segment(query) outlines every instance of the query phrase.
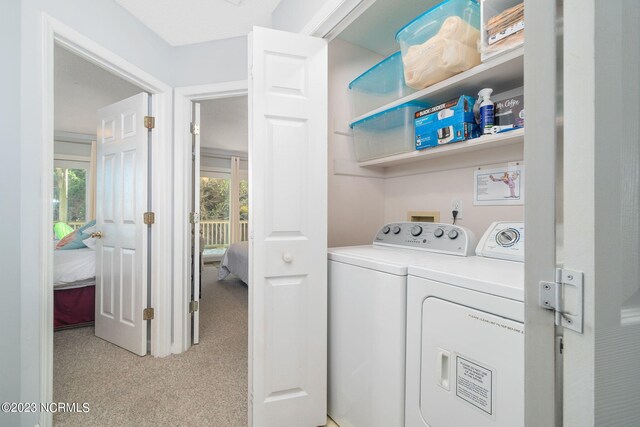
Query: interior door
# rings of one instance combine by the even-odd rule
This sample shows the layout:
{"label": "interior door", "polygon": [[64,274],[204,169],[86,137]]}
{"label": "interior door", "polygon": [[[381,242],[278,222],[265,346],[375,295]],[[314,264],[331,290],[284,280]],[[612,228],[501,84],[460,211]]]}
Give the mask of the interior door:
{"label": "interior door", "polygon": [[200,119],[200,104],[196,102],[192,102],[192,140],[193,158],[192,171],[192,208],[192,272],[191,303],[189,310],[192,316],[192,344],[199,344],[199,305],[201,276],[200,265],[201,267],[200,226],[200,135],[199,129]]}
{"label": "interior door", "polygon": [[566,312],[584,308],[584,323],[583,334],[564,329],[564,426],[639,426],[640,422],[640,218],[640,102],[637,95],[640,91],[640,3],[634,0],[615,0],[604,2],[593,0],[564,0],[564,84],[565,88],[564,103],[564,267],[584,273],[584,303],[573,304],[574,295],[566,296]]}
{"label": "interior door", "polygon": [[148,115],[149,95],[142,93],[98,110],[97,150],[96,225],[102,236],[97,242],[96,288],[95,305],[95,335],[141,356],[147,354],[147,322],[143,320],[143,311],[147,304],[147,292],[148,228],[143,218],[148,206],[148,130],[144,125],[144,117]]}
{"label": "interior door", "polygon": [[249,425],[262,426],[317,426],[326,424],[327,310],[327,47],[326,40],[262,28],[255,27],[249,38],[249,184],[250,191],[249,336]]}

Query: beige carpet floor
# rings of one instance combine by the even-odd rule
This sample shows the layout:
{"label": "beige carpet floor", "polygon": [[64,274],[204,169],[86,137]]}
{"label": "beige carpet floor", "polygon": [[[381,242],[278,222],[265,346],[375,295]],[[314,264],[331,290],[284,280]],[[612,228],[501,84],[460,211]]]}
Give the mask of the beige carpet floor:
{"label": "beige carpet floor", "polygon": [[54,332],[54,402],[90,403],[89,413],[58,414],[54,415],[54,426],[219,426],[247,426],[247,286],[237,279],[217,282],[217,268],[206,266],[203,276],[202,299],[200,304],[201,320],[201,343],[182,354],[163,358],[139,357],[94,336],[93,326]]}

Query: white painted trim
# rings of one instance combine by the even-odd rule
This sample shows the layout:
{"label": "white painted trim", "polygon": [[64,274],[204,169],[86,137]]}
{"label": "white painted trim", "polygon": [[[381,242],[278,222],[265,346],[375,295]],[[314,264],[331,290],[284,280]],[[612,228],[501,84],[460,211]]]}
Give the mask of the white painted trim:
{"label": "white painted trim", "polygon": [[231,169],[220,168],[212,167],[201,166],[200,171],[200,175],[202,176],[204,171],[204,173],[225,175],[229,175],[229,179],[231,175]]}
{"label": "white painted trim", "polygon": [[84,144],[90,144],[96,140],[96,135],[84,134],[71,132],[59,131],[54,131],[54,141],[67,142],[71,143]]}
{"label": "white painted trim", "polygon": [[242,160],[248,160],[248,152],[222,150],[214,148],[208,147],[201,147],[201,155],[204,157],[221,158],[225,159],[229,159],[232,157],[238,157]]}
{"label": "white painted trim", "polygon": [[[50,171],[54,161],[54,152],[51,142],[54,138],[53,117],[54,107],[53,74],[54,43],[58,43],[75,54],[95,64],[121,78],[153,94],[153,108],[158,126],[153,134],[154,147],[171,146],[157,142],[170,141],[171,111],[172,92],[170,87],[97,43],[43,12],[41,21],[42,47],[42,67],[41,72],[42,94],[42,133],[41,137],[42,161],[40,167],[42,171]],[[152,155],[153,179],[152,199],[158,223],[154,230],[152,252],[152,302],[155,308],[156,318],[152,323],[152,356],[168,356],[171,330],[168,315],[171,311],[166,295],[170,294],[171,263],[165,261],[171,246],[169,224],[171,199],[166,190],[170,181],[162,172],[171,169],[170,149],[166,150],[155,149]],[[53,183],[52,173],[44,173],[42,180],[41,222],[40,227],[41,268],[40,275],[40,402],[53,402],[53,289],[51,285],[53,278],[53,243],[50,237],[52,226],[52,207],[51,203]],[[52,414],[42,412],[39,421],[41,427],[52,426]]]}
{"label": "white painted trim", "polygon": [[[65,161],[80,162],[89,163],[90,161],[90,157],[86,156],[75,155],[63,154],[58,154],[54,153],[54,161]],[[88,170],[88,165],[87,168]]]}
{"label": "white painted trim", "polygon": [[189,244],[190,228],[188,218],[188,214],[190,210],[191,178],[191,141],[189,125],[191,120],[191,102],[248,95],[248,80],[212,84],[175,88],[174,93],[174,157],[173,161],[174,177],[173,185],[175,196],[173,209],[173,257],[174,261],[173,280],[173,340],[171,346],[171,352],[177,354],[186,351],[190,345],[189,327],[187,306],[190,298],[189,294],[190,274],[190,249]]}
{"label": "white painted trim", "polygon": [[305,26],[300,32],[300,34],[324,38],[328,41],[332,40],[336,37],[358,17],[373,4],[376,0],[328,0]]}

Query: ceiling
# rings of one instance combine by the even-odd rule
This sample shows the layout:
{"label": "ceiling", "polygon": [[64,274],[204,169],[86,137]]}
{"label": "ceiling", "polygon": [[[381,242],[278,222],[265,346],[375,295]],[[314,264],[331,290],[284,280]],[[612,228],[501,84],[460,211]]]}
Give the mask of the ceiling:
{"label": "ceiling", "polygon": [[68,132],[95,135],[97,126],[97,110],[103,107],[142,92],[140,88],[117,77],[105,70],[56,45],[54,49],[54,129],[58,132]]}
{"label": "ceiling", "polygon": [[339,35],[338,38],[385,56],[388,56],[401,49],[394,39],[397,31],[414,19],[414,18],[443,0],[401,0],[377,0]]}
{"label": "ceiling", "polygon": [[183,0],[179,1],[171,0],[114,0],[120,5],[163,39],[172,46],[177,46],[231,38],[241,36],[246,36],[254,25],[271,27],[271,15],[281,0]]}

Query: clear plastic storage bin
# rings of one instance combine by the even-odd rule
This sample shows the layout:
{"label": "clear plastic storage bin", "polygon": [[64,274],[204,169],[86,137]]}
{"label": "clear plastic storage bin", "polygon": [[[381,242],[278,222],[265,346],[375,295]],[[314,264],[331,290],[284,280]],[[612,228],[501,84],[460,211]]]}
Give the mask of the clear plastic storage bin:
{"label": "clear plastic storage bin", "polygon": [[415,150],[413,121],[415,112],[429,106],[420,102],[409,102],[381,112],[351,124],[353,131],[356,157],[359,162],[411,151]]}
{"label": "clear plastic storage bin", "polygon": [[475,0],[447,0],[422,14],[398,31],[396,39],[400,45],[403,60],[405,83],[415,89],[422,89],[480,64],[479,42],[480,38],[480,6]]}
{"label": "clear plastic storage bin", "polygon": [[377,64],[352,81],[349,85],[349,89],[352,117],[356,117],[410,94],[415,91],[406,85],[404,81],[401,52],[397,52]]}

